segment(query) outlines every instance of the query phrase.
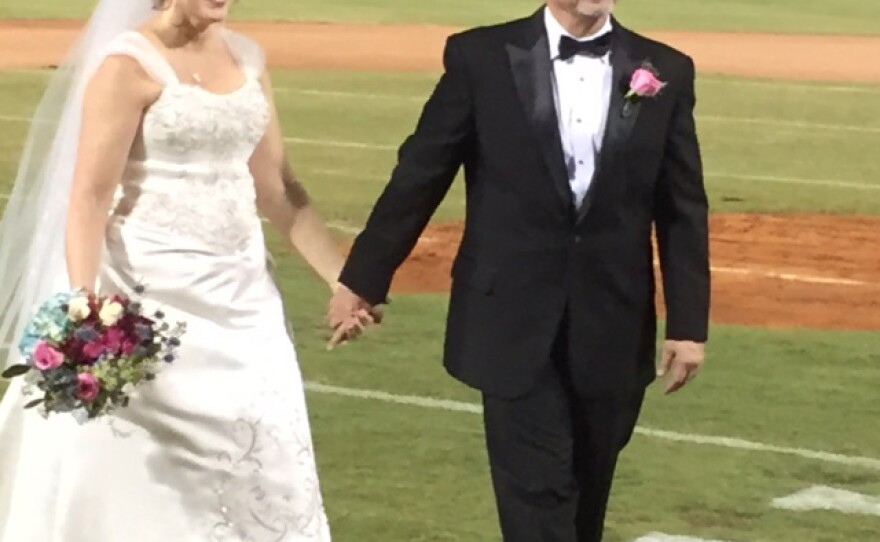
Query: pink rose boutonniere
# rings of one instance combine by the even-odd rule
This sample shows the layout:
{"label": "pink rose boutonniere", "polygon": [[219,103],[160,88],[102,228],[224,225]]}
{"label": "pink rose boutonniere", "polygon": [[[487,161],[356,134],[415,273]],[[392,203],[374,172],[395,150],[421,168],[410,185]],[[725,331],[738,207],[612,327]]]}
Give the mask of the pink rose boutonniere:
{"label": "pink rose boutonniere", "polygon": [[646,61],[633,74],[630,83],[630,88],[624,97],[626,101],[626,105],[624,109],[624,116],[630,113],[634,103],[642,99],[656,97],[668,83],[660,80],[659,74],[650,62]]}

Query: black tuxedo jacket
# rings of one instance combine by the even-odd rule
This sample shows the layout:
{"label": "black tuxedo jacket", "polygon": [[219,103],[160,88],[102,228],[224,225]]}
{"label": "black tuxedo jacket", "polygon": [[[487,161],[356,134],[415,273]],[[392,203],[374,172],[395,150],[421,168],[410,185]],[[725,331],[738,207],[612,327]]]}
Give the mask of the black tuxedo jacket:
{"label": "black tuxedo jacket", "polygon": [[[614,82],[603,146],[592,185],[579,211],[574,206],[560,139],[552,85],[552,67],[542,11],[531,17],[496,26],[475,29],[448,38],[444,56],[445,72],[425,106],[416,129],[400,148],[398,165],[355,244],[339,280],[374,305],[385,302],[393,274],[409,254],[463,164],[467,198],[464,236],[454,266],[445,345],[445,364],[450,373],[467,384],[499,397],[516,397],[529,391],[548,362],[561,325],[567,325],[572,383],[586,396],[618,396],[639,391],[653,380],[656,333],[652,224],[656,229],[668,313],[667,338],[702,342],[707,339],[710,287],[707,220],[708,208],[694,118],[694,65],[689,56],[627,30],[614,20],[611,57]],[[659,96],[630,102],[624,99],[633,73],[648,60],[668,84]]]}

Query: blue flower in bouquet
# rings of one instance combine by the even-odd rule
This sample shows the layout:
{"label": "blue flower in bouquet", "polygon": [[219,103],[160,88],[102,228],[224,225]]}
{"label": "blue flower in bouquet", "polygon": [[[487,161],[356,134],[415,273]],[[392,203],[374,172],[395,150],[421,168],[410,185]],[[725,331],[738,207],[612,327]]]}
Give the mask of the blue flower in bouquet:
{"label": "blue flower in bouquet", "polygon": [[19,343],[19,350],[23,357],[30,360],[34,353],[37,343],[41,340],[47,340],[59,343],[65,340],[69,321],[66,309],[67,305],[77,292],[64,292],[55,295],[41,305],[36,314],[28,324]]}
{"label": "blue flower in bouquet", "polygon": [[66,307],[72,297],[72,293],[61,293],[54,296],[42,305],[28,327],[25,335],[32,335],[58,342],[64,340],[69,320],[67,313]]}
{"label": "blue flower in bouquet", "polygon": [[36,346],[40,339],[38,335],[31,333],[30,327],[25,333],[19,343],[19,350],[21,354],[25,359],[30,360],[32,357],[35,350]]}

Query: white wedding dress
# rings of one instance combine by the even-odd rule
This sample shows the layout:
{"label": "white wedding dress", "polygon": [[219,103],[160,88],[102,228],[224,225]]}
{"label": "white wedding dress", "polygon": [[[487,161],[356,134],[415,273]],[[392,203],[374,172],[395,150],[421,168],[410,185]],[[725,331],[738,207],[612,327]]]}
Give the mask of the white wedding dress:
{"label": "white wedding dress", "polygon": [[112,41],[105,54],[132,56],[165,87],[159,99],[147,111],[127,165],[107,231],[105,256],[100,275],[100,291],[132,294],[137,283],[146,286],[145,306],[162,308],[170,322],[184,321],[189,325],[176,361],[135,394],[130,406],[112,417],[77,425],[68,414],[44,418],[34,411],[24,412],[21,386],[13,383],[0,406],[0,542],[322,542],[330,540],[315,463],[302,381],[278,290],[270,274],[248,161],[269,122],[268,104],[259,81],[264,65],[261,49],[245,37],[224,30],[229,45],[247,79],[236,91],[221,95],[179,81],[171,67],[143,35],[128,31]]}

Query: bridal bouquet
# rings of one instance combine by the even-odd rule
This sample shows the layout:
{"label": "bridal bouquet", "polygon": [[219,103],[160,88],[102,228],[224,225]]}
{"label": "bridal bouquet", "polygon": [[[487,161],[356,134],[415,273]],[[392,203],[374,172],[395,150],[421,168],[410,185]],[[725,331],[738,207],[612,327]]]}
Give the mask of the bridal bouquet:
{"label": "bridal bouquet", "polygon": [[[128,405],[130,395],[139,384],[153,379],[163,365],[174,361],[176,349],[185,330],[185,324],[170,325],[161,311],[145,317],[141,302],[124,296],[100,296],[80,291],[57,294],[42,305],[27,327],[19,346],[25,364],[13,365],[2,374],[4,378],[24,377],[26,384],[25,393],[40,396],[26,404],[25,408],[40,407],[45,416],[54,413],[70,413],[81,423]],[[143,288],[137,288],[137,294],[143,293]]]}

